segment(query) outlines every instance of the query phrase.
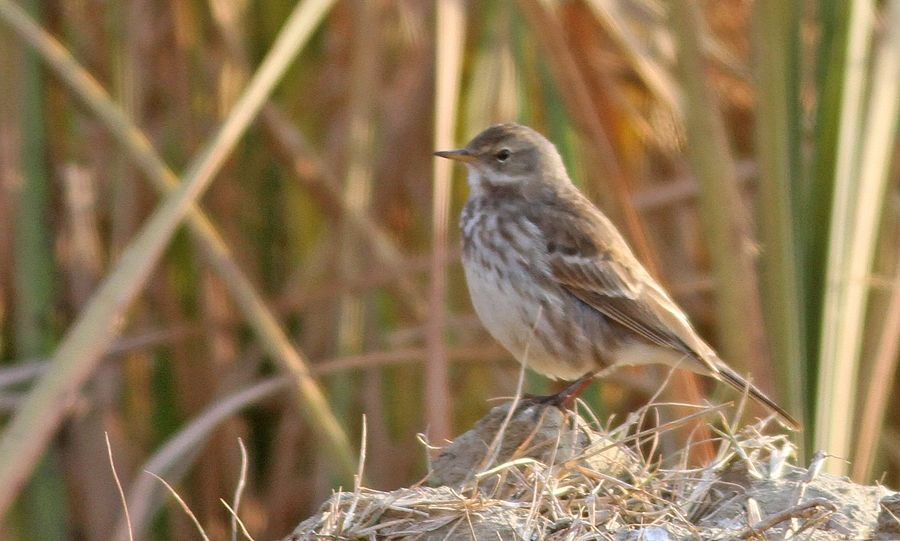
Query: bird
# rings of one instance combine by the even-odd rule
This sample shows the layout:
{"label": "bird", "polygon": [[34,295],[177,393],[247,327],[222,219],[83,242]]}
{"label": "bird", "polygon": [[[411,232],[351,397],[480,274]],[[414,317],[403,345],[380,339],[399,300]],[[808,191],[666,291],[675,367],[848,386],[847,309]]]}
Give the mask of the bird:
{"label": "bird", "polygon": [[489,126],[460,149],[434,152],[436,156],[464,163],[470,192],[460,217],[463,268],[473,307],[487,331],[523,365],[552,379],[575,381],[579,390],[601,373],[626,365],[662,364],[683,369],[719,380],[746,394],[773,412],[783,425],[797,431],[801,427],[795,418],[721,359],[693,328],[686,314],[641,264],[611,220],[572,183],[557,148],[541,134],[525,125],[508,123]]}

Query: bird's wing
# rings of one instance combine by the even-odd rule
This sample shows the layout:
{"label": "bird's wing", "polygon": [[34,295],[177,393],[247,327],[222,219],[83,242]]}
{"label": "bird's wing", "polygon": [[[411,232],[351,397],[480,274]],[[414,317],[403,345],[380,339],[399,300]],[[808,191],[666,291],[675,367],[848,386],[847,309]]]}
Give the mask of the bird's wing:
{"label": "bird's wing", "polygon": [[685,315],[652,278],[634,256],[624,240],[611,223],[585,199],[577,197],[565,204],[551,205],[534,217],[547,243],[548,264],[553,278],[576,297],[602,314],[626,327],[652,343],[688,354],[699,360],[713,373],[717,372],[714,362],[715,355],[691,327]]}

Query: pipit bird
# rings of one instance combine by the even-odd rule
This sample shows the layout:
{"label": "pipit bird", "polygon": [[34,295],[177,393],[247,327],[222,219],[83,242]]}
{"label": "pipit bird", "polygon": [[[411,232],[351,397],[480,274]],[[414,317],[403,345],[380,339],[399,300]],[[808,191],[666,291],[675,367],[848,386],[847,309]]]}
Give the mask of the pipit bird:
{"label": "pipit bird", "polygon": [[463,162],[468,169],[469,197],[460,217],[464,270],[474,309],[489,332],[524,365],[551,378],[590,383],[595,373],[623,365],[662,364],[685,369],[723,381],[771,409],[790,428],[799,429],[796,419],[722,361],[712,348],[701,339],[679,307],[641,265],[611,221],[574,186],[554,145],[534,130],[517,124],[500,124],[486,129],[461,149],[436,152],[437,156]]}

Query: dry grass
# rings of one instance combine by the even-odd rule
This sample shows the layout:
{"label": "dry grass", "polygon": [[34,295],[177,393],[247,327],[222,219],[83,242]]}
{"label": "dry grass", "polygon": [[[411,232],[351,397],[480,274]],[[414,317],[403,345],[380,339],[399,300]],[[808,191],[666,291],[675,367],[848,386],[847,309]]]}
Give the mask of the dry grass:
{"label": "dry grass", "polygon": [[[817,462],[807,471],[788,464],[795,450],[785,434],[772,434],[767,419],[732,431],[718,406],[700,408],[692,415],[644,429],[673,405],[652,402],[620,422],[602,425],[584,408],[583,415],[563,414],[558,409],[523,401],[509,418],[510,404],[496,407],[471,430],[443,449],[424,484],[388,492],[364,488],[335,494],[316,515],[301,523],[289,539],[621,539],[623,535],[661,536],[664,530],[676,538],[789,538],[801,532],[827,532],[838,527],[824,525],[839,507],[833,501],[803,489],[819,477]],[[664,457],[657,444],[662,434],[700,417],[719,421],[709,427],[715,434],[716,458],[702,467],[687,467],[692,442]],[[469,468],[482,458],[498,452],[500,463],[480,472]],[[768,482],[771,498],[751,492],[752,487]]]}

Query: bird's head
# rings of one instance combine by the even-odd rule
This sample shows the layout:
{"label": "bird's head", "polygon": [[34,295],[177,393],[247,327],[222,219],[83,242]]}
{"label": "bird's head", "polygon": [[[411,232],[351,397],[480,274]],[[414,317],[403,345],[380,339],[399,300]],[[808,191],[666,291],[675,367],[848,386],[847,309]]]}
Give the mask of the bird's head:
{"label": "bird's head", "polygon": [[504,187],[526,187],[568,181],[562,159],[553,144],[536,131],[525,126],[510,123],[491,126],[479,134],[462,149],[434,152],[437,156],[463,162],[469,170],[469,183],[474,192]]}

